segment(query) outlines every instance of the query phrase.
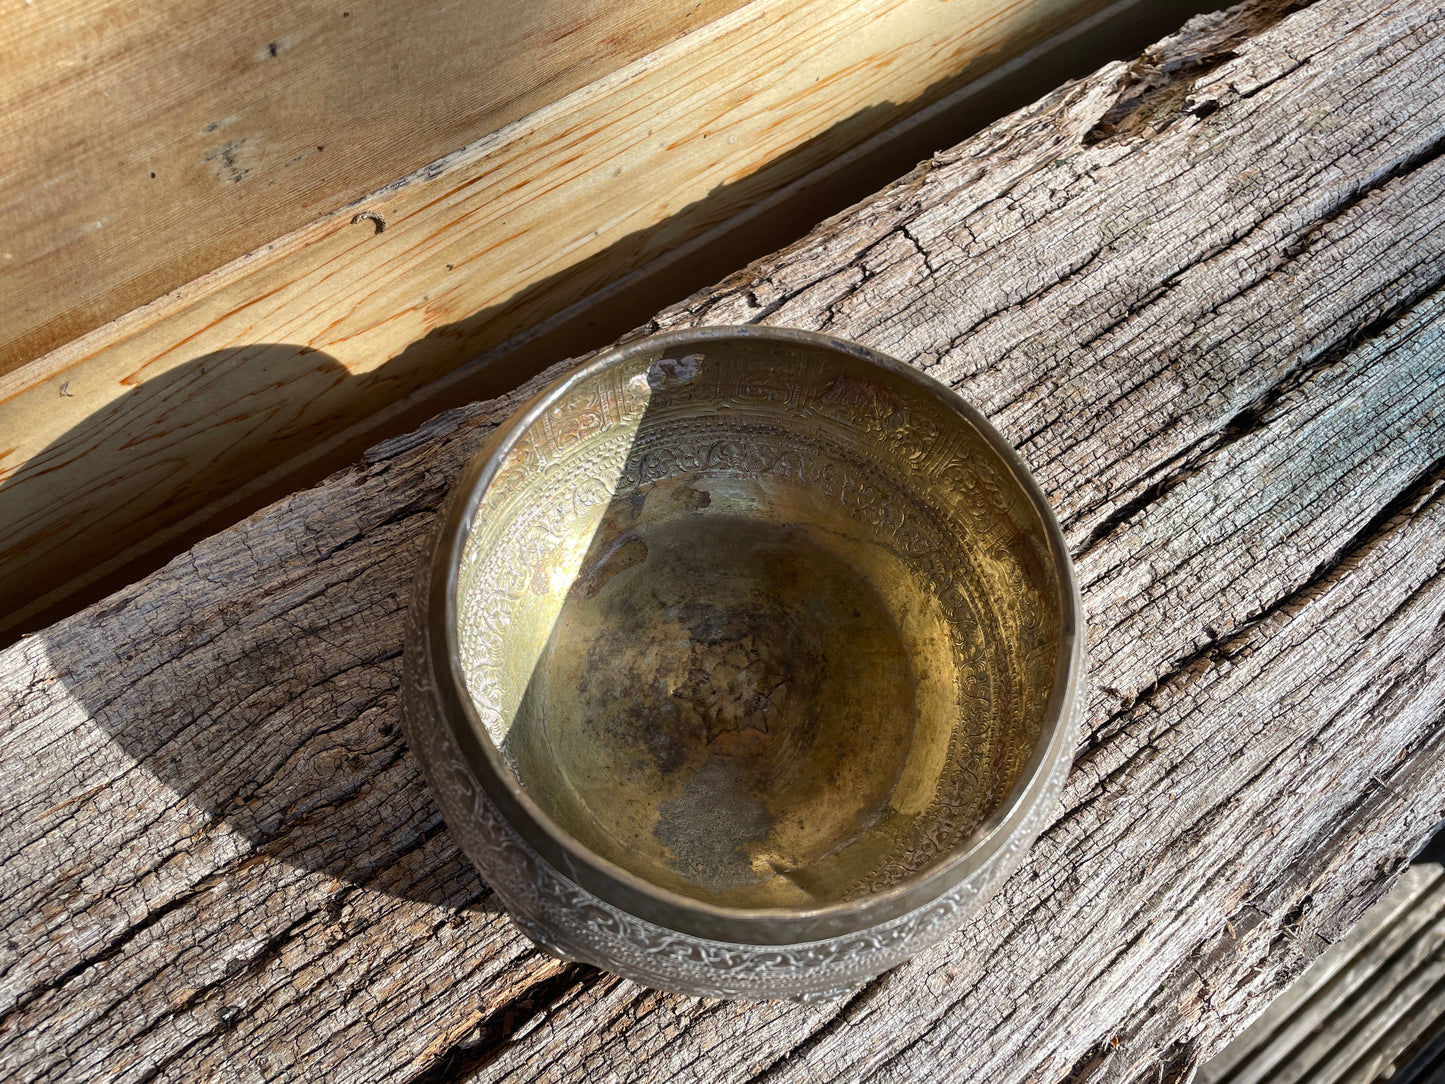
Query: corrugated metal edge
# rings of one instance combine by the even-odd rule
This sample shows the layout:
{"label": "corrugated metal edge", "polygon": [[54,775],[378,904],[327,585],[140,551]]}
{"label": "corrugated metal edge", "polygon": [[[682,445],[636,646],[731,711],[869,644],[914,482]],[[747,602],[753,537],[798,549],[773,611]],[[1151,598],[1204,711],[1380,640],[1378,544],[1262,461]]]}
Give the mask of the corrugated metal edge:
{"label": "corrugated metal edge", "polygon": [[1372,907],[1345,938],[1329,949],[1245,1031],[1199,1070],[1198,1084],[1407,1084],[1431,1084],[1445,1079],[1445,831],[1437,831],[1391,892]]}

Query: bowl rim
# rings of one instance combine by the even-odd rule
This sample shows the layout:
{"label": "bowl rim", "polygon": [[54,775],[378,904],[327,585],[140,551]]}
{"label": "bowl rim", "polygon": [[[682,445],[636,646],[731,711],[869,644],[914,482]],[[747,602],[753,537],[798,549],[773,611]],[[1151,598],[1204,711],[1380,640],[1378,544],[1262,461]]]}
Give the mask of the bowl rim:
{"label": "bowl rim", "polygon": [[[741,325],[683,329],[641,338],[602,352],[551,382],[501,423],[463,469],[441,518],[428,564],[426,653],[445,722],[482,789],[514,830],[560,873],[604,902],[667,929],[714,941],[752,945],[795,945],[865,930],[933,903],[996,856],[1026,825],[1029,813],[1045,796],[1059,759],[1072,756],[1085,663],[1081,593],[1063,535],[1046,497],[1012,445],[959,393],[919,369],[855,343],[799,329]],[[462,672],[457,620],[460,561],[481,501],[513,444],[549,409],[585,381],[643,355],[666,355],[738,338],[835,351],[877,366],[931,395],[984,438],[1039,516],[1059,587],[1061,629],[1054,684],[1045,708],[1040,738],[1004,798],[979,828],[947,857],[881,891],[854,899],[808,907],[741,908],[711,903],[658,886],[590,850],[553,819],[522,787],[479,717]]]}

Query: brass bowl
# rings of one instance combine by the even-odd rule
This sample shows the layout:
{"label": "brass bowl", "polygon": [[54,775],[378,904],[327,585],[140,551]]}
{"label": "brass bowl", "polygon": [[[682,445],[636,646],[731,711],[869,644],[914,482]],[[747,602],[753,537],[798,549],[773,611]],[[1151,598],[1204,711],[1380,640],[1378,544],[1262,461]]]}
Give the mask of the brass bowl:
{"label": "brass bowl", "polygon": [[549,950],[667,989],[720,997],[829,997],[888,968],[953,930],[1019,862],[1056,799],[1076,738],[1075,694],[1083,669],[1077,586],[1056,520],[1016,454],[980,415],[944,386],[908,367],[852,344],[797,331],[744,327],[685,331],[634,343],[593,360],[550,386],[495,432],[461,477],[413,599],[405,694],[407,730],[454,834],[525,931]]}

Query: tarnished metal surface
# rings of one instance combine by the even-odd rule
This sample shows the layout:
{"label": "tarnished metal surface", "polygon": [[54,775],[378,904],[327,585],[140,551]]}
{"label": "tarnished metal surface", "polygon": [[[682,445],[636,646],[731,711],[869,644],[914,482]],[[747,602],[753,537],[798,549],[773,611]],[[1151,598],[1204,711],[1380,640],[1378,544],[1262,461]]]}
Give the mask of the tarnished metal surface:
{"label": "tarnished metal surface", "polygon": [[815,336],[753,329],[714,329],[627,348],[566,378],[511,421],[471,468],[443,530],[430,593],[433,654],[455,694],[451,724],[466,759],[511,826],[550,863],[600,898],[668,929],[729,942],[786,944],[867,929],[931,904],[1020,842],[1012,837],[1070,743],[1061,735],[1081,661],[1075,636],[1076,594],[1056,526],[1021,465],[993,431],[949,392],[900,365]]}

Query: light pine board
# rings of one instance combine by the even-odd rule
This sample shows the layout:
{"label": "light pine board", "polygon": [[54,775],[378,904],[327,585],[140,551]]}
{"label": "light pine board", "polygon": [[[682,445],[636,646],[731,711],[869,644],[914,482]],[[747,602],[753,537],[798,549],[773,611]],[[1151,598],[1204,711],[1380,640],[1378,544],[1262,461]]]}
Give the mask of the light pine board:
{"label": "light pine board", "polygon": [[0,145],[0,208],[7,226],[0,244],[0,372],[7,371],[569,94],[745,4],[745,0],[698,0],[684,5],[647,0],[551,0],[535,4],[382,0],[223,0],[202,4],[160,0],[138,4],[107,0],[45,0],[6,5],[0,16]]}
{"label": "light pine board", "polygon": [[535,388],[453,411],[371,452],[363,463],[204,542],[150,578],[0,654],[0,786],[11,799],[0,858],[0,1067],[30,1079],[448,1081],[1183,1081],[1384,893],[1445,806],[1445,16],[1423,0],[1319,1],[1282,19],[1263,6],[1197,22],[1132,65],[1110,65],[950,150],[790,248],[657,316],[653,328],[754,319],[831,331],[891,352],[958,386],[1017,443],[1062,517],[1084,589],[1092,663],[1084,732],[1061,810],[1002,893],[952,940],[830,1006],[741,1005],[664,996],[533,952],[452,845],[396,727],[402,608],[439,499],[489,429]]}
{"label": "light pine board", "polygon": [[[144,265],[151,249],[204,249],[179,272],[157,278],[109,323],[72,321],[0,378],[0,633],[45,601],[160,545],[226,506],[403,397],[725,220],[909,113],[1103,5],[1103,0],[751,0],[679,8],[633,0],[614,10],[572,2],[565,6],[488,4],[488,9],[553,12],[519,19],[515,42],[474,7],[301,12],[326,25],[286,43],[291,14],[198,8],[182,18],[99,9],[123,28],[99,35],[110,44],[169,20],[160,60],[145,46],[151,78],[109,87],[136,59],[128,52],[98,54],[72,73],[89,108],[67,107],[53,127],[87,123],[99,133],[75,144],[84,158],[115,152],[108,131],[147,119],[182,143],[192,187],[166,190],[144,144],[127,146],[126,183],[97,180],[108,210],[71,241],[65,211],[89,205],[69,187],[99,167],[78,167],[44,188],[45,161],[19,174],[12,199],[0,174],[0,198],[15,216],[0,250],[0,298],[18,335],[30,306],[70,304],[113,273]],[[566,74],[596,76],[564,96],[524,95],[489,112],[457,100],[455,86],[521,79],[564,91],[547,73],[577,48],[584,52]],[[55,14],[11,79],[47,72],[90,39]],[[247,138],[233,153],[256,167],[236,180],[200,150]],[[276,192],[320,169],[328,182],[268,217]],[[44,82],[16,100],[46,116],[66,98]],[[148,89],[175,55],[185,58],[167,92],[184,99],[173,109]],[[368,119],[346,138],[310,128],[321,116],[341,125],[352,111]],[[244,247],[203,248],[229,222],[244,224]],[[41,133],[16,129],[11,144],[51,159]],[[19,107],[0,111],[0,125],[44,124]],[[549,45],[552,19],[576,19],[576,33]],[[353,24],[385,38],[345,47]],[[366,163],[334,173],[327,157],[350,154]],[[680,27],[730,9],[679,38]],[[40,19],[23,8],[0,23]],[[291,50],[269,57],[269,34]]]}

